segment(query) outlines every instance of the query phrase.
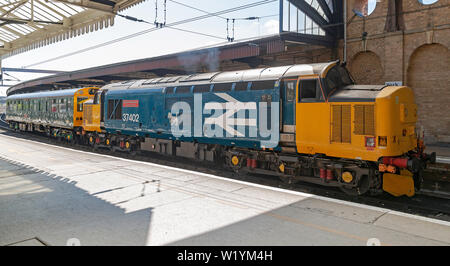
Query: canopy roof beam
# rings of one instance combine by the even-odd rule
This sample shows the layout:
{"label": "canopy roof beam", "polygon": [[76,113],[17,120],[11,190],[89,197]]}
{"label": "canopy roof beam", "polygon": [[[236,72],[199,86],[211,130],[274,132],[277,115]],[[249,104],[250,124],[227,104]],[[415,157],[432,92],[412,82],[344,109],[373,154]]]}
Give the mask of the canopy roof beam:
{"label": "canopy roof beam", "polygon": [[321,8],[324,12],[329,21],[332,22],[333,20],[333,14],[331,10],[330,9],[329,5],[327,4],[326,0],[317,0],[317,1]]}
{"label": "canopy roof beam", "polygon": [[335,31],[330,27],[327,27],[328,22],[319,14],[317,10],[304,0],[289,0],[289,3],[290,2],[300,10],[322,29],[326,32],[332,35],[335,35]]}

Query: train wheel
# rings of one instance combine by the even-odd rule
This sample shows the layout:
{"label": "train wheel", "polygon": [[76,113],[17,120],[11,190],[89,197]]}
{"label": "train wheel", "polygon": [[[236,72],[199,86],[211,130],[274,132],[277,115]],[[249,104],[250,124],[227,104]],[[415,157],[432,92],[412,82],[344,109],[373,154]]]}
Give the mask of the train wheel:
{"label": "train wheel", "polygon": [[348,185],[344,185],[340,186],[340,189],[347,194],[353,196],[357,196],[362,195],[368,192],[370,187],[369,177],[367,175],[363,175],[360,180],[358,185],[355,187],[350,186]]}
{"label": "train wheel", "polygon": [[109,150],[112,150],[111,139],[110,138],[106,138],[105,143],[105,144]]}
{"label": "train wheel", "polygon": [[228,154],[227,157],[227,165],[237,174],[244,164],[243,163],[245,159],[244,157],[236,154]]}
{"label": "train wheel", "polygon": [[66,139],[69,144],[74,144],[74,139],[72,135],[70,134],[66,136]]}
{"label": "train wheel", "polygon": [[90,135],[88,139],[88,142],[90,146],[94,146],[95,142],[95,140],[94,136]]}

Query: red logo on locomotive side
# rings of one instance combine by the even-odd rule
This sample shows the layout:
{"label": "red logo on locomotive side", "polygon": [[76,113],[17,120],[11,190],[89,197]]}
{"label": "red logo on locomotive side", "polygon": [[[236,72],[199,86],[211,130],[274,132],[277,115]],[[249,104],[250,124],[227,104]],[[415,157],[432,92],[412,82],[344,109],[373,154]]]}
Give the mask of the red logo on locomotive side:
{"label": "red logo on locomotive side", "polygon": [[123,100],[123,107],[137,107],[135,108],[139,107],[139,100]]}

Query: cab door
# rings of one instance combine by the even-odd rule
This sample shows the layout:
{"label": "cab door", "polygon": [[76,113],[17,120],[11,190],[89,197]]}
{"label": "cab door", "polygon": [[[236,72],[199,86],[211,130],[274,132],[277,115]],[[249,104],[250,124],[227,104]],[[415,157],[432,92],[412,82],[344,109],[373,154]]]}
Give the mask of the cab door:
{"label": "cab door", "polygon": [[307,154],[324,153],[329,142],[329,107],[325,100],[325,98],[320,80],[318,75],[309,75],[307,76],[302,76],[298,78],[297,86],[296,109],[296,143],[298,152]]}
{"label": "cab door", "polygon": [[281,131],[284,133],[295,133],[295,99],[297,84],[297,78],[286,78],[281,80],[281,102],[282,100],[281,109],[282,116],[281,127]]}
{"label": "cab door", "polygon": [[280,110],[281,115],[280,128],[280,143],[283,151],[287,152],[296,153],[295,132],[295,119],[296,115],[295,110],[296,106],[295,99],[297,84],[297,77],[293,78],[285,78],[281,80],[280,88],[281,100],[280,98],[281,103]]}

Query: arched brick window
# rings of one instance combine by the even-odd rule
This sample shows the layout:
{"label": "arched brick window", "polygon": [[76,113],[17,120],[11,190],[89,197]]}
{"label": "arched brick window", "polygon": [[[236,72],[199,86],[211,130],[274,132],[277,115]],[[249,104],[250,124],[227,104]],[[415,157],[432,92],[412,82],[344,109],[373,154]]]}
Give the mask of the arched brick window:
{"label": "arched brick window", "polygon": [[383,78],[384,74],[382,64],[380,59],[376,53],[370,51],[365,52],[360,52],[353,57],[350,62],[349,67],[350,72],[355,80],[357,84],[384,84]]}
{"label": "arched brick window", "polygon": [[430,5],[435,3],[439,1],[440,0],[418,0],[419,2],[420,3],[424,5]]}
{"label": "arched brick window", "polygon": [[450,98],[450,76],[447,74],[450,73],[450,52],[446,46],[439,44],[426,44],[417,48],[410,57],[407,73],[407,85],[412,88],[415,94],[418,107],[418,128],[423,128],[425,132],[426,141],[434,142],[437,141],[447,142],[450,138],[450,106],[448,102]]}
{"label": "arched brick window", "polygon": [[375,9],[377,4],[377,0],[355,0],[353,5],[352,10],[355,14],[361,17],[365,17],[370,15],[371,14],[372,14]]}

